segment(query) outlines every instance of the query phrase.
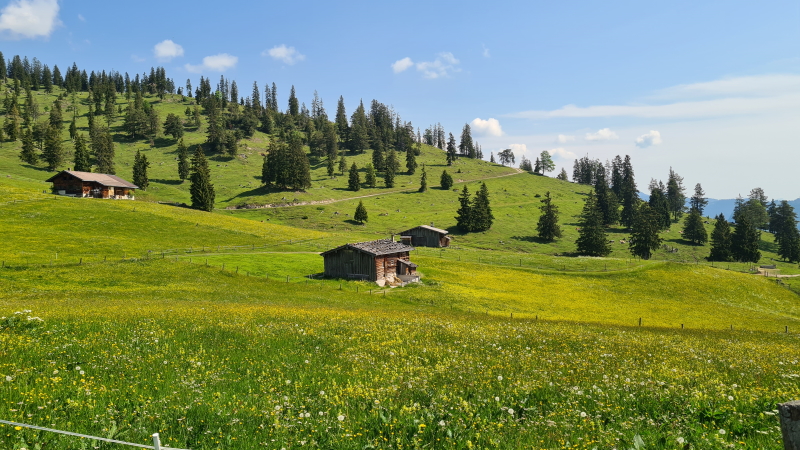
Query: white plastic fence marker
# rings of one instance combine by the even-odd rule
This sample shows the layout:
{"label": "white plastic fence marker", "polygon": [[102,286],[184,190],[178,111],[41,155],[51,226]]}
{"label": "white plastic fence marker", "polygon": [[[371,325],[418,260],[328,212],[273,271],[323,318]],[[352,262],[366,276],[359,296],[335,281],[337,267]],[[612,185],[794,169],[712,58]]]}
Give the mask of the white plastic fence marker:
{"label": "white plastic fence marker", "polygon": [[152,435],[153,441],[153,446],[154,450],[161,450],[160,440],[159,433],[155,433]]}
{"label": "white plastic fence marker", "polygon": [[134,447],[147,449],[162,450],[183,450],[181,449],[175,449],[168,447],[162,447],[160,441],[158,433],[152,434],[154,446],[116,440],[114,439],[100,437],[60,430],[33,425],[8,421],[4,420],[0,420],[0,424],[5,424],[19,427],[23,427],[42,431],[53,432],[59,434],[95,440]]}

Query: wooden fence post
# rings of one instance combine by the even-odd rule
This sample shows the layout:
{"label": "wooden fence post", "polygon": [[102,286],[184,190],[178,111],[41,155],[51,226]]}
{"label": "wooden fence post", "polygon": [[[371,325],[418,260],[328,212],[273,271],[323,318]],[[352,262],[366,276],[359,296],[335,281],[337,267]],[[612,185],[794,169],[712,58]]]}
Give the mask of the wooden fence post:
{"label": "wooden fence post", "polygon": [[783,403],[778,405],[782,435],[784,444],[784,450],[800,450],[800,400]]}

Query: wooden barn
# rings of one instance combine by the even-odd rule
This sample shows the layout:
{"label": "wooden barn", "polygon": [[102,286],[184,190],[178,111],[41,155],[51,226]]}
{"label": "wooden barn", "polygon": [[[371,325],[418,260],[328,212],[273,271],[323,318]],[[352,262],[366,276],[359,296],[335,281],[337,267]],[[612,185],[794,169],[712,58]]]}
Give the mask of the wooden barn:
{"label": "wooden barn", "polygon": [[449,247],[451,238],[448,236],[448,232],[445,230],[433,227],[433,226],[422,225],[399,233],[402,241],[407,244],[420,247]]}
{"label": "wooden barn", "polygon": [[418,281],[419,277],[416,272],[417,265],[410,261],[409,254],[414,248],[405,244],[387,239],[359,243],[347,244],[322,253],[324,260],[324,272],[325,276],[350,279],[356,279],[376,282],[379,286],[403,284],[410,282]]}
{"label": "wooden barn", "polygon": [[45,181],[53,183],[53,190],[55,194],[76,197],[93,198],[116,199],[134,199],[134,192],[137,186],[114,175],[66,170],[64,170]]}

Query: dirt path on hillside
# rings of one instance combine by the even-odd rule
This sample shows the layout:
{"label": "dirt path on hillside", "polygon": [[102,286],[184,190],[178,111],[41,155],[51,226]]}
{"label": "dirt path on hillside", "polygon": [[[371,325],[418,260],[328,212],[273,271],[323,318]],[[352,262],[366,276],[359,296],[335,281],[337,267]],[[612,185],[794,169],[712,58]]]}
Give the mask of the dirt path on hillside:
{"label": "dirt path on hillside", "polygon": [[[417,189],[402,189],[400,190],[388,191],[358,196],[339,199],[333,199],[313,201],[293,203],[287,203],[269,204],[243,208],[238,208],[231,206],[225,208],[225,210],[232,211],[245,211],[253,209],[261,209],[278,208],[302,206],[315,205],[323,205],[371,197],[401,193],[415,192]],[[458,180],[455,184],[487,180],[516,175],[523,173],[522,169],[516,168],[511,168],[515,171],[507,174],[469,180]]]}
{"label": "dirt path on hillside", "polygon": [[800,274],[791,275],[775,274],[774,269],[764,269],[758,268],[757,275],[766,277],[771,278],[789,278],[800,277]]}

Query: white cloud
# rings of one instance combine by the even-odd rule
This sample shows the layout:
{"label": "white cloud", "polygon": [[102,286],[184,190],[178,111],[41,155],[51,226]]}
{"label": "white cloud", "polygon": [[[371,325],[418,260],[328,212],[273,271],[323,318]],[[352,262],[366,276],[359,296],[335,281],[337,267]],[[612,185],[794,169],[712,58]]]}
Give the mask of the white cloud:
{"label": "white cloud", "polygon": [[77,16],[80,21],[85,22],[86,22],[86,21],[85,17],[81,14],[77,14],[79,15]]}
{"label": "white cloud", "polygon": [[392,64],[391,66],[395,74],[396,73],[400,73],[415,65],[409,56],[404,58],[399,60]]}
{"label": "white cloud", "polygon": [[7,37],[14,39],[45,37],[49,37],[55,28],[61,24],[58,15],[60,7],[57,0],[14,0],[0,11],[0,32],[5,33]]}
{"label": "white cloud", "polygon": [[434,79],[442,77],[446,77],[453,72],[459,72],[461,69],[457,67],[460,62],[451,52],[441,52],[434,61],[416,63],[416,67],[418,71],[422,72],[425,78]]}
{"label": "white cloud", "polygon": [[575,153],[568,151],[564,147],[561,147],[548,150],[551,156],[562,159],[576,159],[577,157]]}
{"label": "white cloud", "polygon": [[531,110],[510,114],[509,117],[536,119],[563,118],[630,117],[668,119],[694,119],[795,111],[800,108],[800,75],[762,75],[756,76],[723,79],[708,82],[680,85],[658,91],[650,100],[682,100],[664,104],[604,105],[581,107],[574,105],[567,105],[555,110]]}
{"label": "white cloud", "polygon": [[487,121],[479,118],[475,118],[470,124],[472,129],[476,131],[481,134],[492,136],[502,136],[503,133],[502,128],[498,120],[490,117]]}
{"label": "white cloud", "polygon": [[482,53],[483,57],[488,58],[492,57],[491,56],[489,49],[484,45],[483,46],[483,51]]}
{"label": "white cloud", "polygon": [[131,58],[134,62],[142,62],[146,61],[146,58],[142,57],[138,57],[140,56],[133,54],[132,53]]}
{"label": "white cloud", "polygon": [[525,144],[510,144],[509,147],[515,155],[519,157],[519,156],[524,155],[527,151],[527,145]]}
{"label": "white cloud", "polygon": [[619,139],[619,136],[608,128],[604,128],[599,130],[595,133],[587,133],[585,136],[585,140],[590,141],[595,141],[614,140]]}
{"label": "white cloud", "polygon": [[187,71],[195,73],[201,73],[207,70],[221,72],[234,67],[238,61],[238,57],[230,55],[226,53],[218,54],[217,55],[207,56],[203,58],[203,63],[199,65],[195,65],[187,64],[184,66]]}
{"label": "white cloud", "polygon": [[557,138],[557,142],[561,144],[564,144],[568,142],[573,141],[575,140],[575,136],[559,134]]}
{"label": "white cloud", "polygon": [[650,132],[641,136],[637,138],[635,142],[638,147],[642,148],[646,148],[653,145],[659,145],[664,141],[662,141],[660,132],[655,130],[651,130]]}
{"label": "white cloud", "polygon": [[293,65],[305,59],[305,55],[301,54],[293,47],[287,47],[285,44],[281,44],[261,53],[262,56],[268,56],[278,61],[280,61],[288,65]]}
{"label": "white cloud", "polygon": [[184,55],[184,50],[182,46],[176,43],[171,40],[167,39],[155,45],[153,49],[154,56],[160,61],[165,62],[169,62],[174,58],[179,57]]}

